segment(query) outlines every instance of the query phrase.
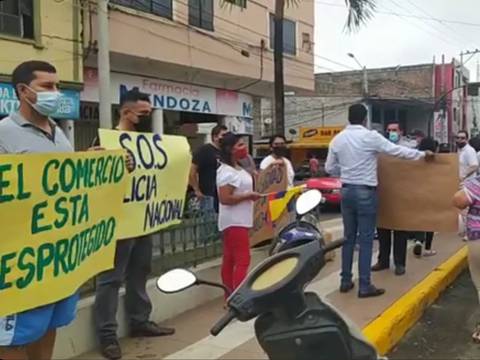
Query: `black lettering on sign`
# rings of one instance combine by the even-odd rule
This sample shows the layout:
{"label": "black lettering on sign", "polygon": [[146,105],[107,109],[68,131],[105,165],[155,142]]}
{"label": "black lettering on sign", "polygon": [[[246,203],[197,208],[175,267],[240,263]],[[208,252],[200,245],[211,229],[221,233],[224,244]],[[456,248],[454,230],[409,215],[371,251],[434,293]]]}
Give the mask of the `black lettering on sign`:
{"label": "black lettering on sign", "polygon": [[6,318],[5,327],[5,331],[9,332],[13,330],[14,330],[14,326],[16,321],[15,315],[8,315]]}
{"label": "black lettering on sign", "polygon": [[183,200],[176,200],[164,200],[156,202],[151,202],[147,204],[145,211],[144,226],[144,230],[151,229],[155,227],[171,221],[180,220],[182,216],[184,206],[183,205]]}
{"label": "black lettering on sign", "polygon": [[122,133],[119,140],[121,146],[134,158],[134,167],[140,169],[142,168],[146,170],[154,169],[159,170],[165,168],[168,163],[168,157],[166,152],[163,148],[161,143],[162,139],[160,135],[154,134],[151,139],[147,136],[143,134],[139,134],[136,140],[135,144],[133,144],[133,140],[128,133]]}

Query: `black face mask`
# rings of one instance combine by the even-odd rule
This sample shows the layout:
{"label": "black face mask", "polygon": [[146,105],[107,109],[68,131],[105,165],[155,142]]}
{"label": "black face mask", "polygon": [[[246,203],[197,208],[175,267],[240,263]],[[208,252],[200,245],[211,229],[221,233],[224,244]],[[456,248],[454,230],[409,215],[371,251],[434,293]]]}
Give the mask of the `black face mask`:
{"label": "black face mask", "polygon": [[458,148],[464,148],[467,144],[462,142],[458,142],[456,143]]}
{"label": "black face mask", "polygon": [[273,154],[278,157],[286,157],[288,154],[288,149],[284,146],[279,146],[277,147],[273,147],[272,150]]}
{"label": "black face mask", "polygon": [[140,115],[139,117],[138,115],[139,123],[151,123],[152,119],[152,115]]}

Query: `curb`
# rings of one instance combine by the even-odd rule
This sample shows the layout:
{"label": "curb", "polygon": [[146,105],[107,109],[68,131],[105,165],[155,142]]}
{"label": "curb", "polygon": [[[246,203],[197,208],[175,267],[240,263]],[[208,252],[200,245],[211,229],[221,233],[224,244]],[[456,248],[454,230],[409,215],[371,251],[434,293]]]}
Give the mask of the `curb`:
{"label": "curb", "polygon": [[372,344],[376,347],[378,352],[383,356],[395,347],[410,328],[420,319],[424,312],[439,296],[460,274],[467,266],[467,247],[465,246],[443,263],[436,268],[424,279],[406,293],[363,329],[363,333]]}

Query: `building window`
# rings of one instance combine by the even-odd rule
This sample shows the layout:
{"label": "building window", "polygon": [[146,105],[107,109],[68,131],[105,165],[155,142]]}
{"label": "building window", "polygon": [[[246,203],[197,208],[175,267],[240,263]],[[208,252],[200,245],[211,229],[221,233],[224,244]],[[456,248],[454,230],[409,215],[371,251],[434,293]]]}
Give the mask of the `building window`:
{"label": "building window", "polygon": [[[292,55],[296,55],[296,23],[293,21],[284,18],[283,23],[283,52]],[[274,47],[274,15],[270,13],[270,48],[273,49]]]}
{"label": "building window", "polygon": [[229,3],[240,7],[241,8],[246,8],[247,6],[247,0],[223,0],[227,3]]}
{"label": "building window", "polygon": [[189,0],[189,24],[193,26],[201,28],[206,30],[213,31],[214,29],[213,23],[214,13],[214,5],[213,0]]}
{"label": "building window", "polygon": [[172,0],[111,0],[112,3],[120,5],[127,7],[144,12],[156,15],[170,19],[172,19]]}
{"label": "building window", "polygon": [[28,39],[34,39],[33,9],[33,0],[4,0],[0,2],[0,33],[12,36]]}

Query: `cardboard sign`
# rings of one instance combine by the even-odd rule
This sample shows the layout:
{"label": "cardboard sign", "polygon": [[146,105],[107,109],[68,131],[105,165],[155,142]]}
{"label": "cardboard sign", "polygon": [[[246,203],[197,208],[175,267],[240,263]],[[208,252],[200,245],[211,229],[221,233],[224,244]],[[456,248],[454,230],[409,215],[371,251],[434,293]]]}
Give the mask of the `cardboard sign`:
{"label": "cardboard sign", "polygon": [[99,133],[101,146],[110,149],[124,149],[131,154],[135,162],[135,170],[129,174],[127,182],[127,189],[124,196],[123,215],[120,222],[118,235],[120,239],[131,238],[148,234],[165,228],[180,223],[182,219],[191,160],[190,147],[185,137],[154,134],[150,133],[142,133],[100,129]]}
{"label": "cardboard sign", "polygon": [[101,151],[95,152],[54,154],[0,155],[0,226],[2,233],[0,244],[0,316],[13,314],[57,301],[72,295],[86,281],[100,272],[112,268],[126,177],[124,151]]}
{"label": "cardboard sign", "polygon": [[[262,242],[274,238],[274,224],[277,229],[289,221],[288,213],[280,218],[274,223],[270,220],[269,213],[269,201],[267,197],[263,197],[254,204],[254,223],[250,235],[250,245],[255,246]],[[257,179],[255,188],[257,192],[264,194],[286,190],[288,181],[287,178],[287,174],[285,166],[277,166],[273,165],[262,171],[261,171]]]}
{"label": "cardboard sign", "polygon": [[379,194],[378,227],[396,230],[444,232],[456,232],[458,228],[458,212],[452,205],[453,195],[459,190],[458,167],[458,154],[437,154],[433,162],[428,162],[424,160],[408,161],[386,156],[380,156],[378,163]]}

